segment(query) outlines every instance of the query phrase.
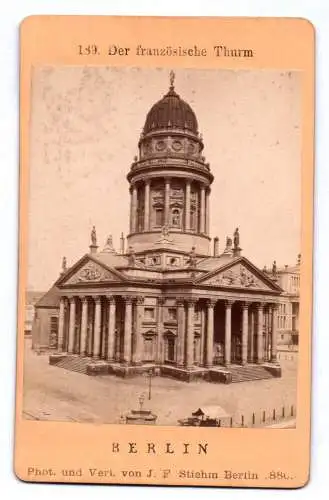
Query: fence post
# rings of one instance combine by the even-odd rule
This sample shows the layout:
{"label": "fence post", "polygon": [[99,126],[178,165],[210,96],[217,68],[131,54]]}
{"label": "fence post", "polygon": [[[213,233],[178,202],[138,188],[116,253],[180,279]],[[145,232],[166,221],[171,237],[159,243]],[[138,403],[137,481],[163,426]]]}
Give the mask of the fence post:
{"label": "fence post", "polygon": [[241,419],[241,427],[244,427],[244,417],[242,414]]}
{"label": "fence post", "polygon": [[263,423],[265,423],[265,411],[263,411]]}
{"label": "fence post", "polygon": [[275,421],[276,417],[276,412],[274,408],[273,410],[273,421]]}
{"label": "fence post", "polygon": [[285,408],[283,405],[282,410],[282,418],[286,417],[285,416]]}
{"label": "fence post", "polygon": [[252,425],[255,425],[255,413],[253,413],[252,416]]}
{"label": "fence post", "polygon": [[230,426],[232,429],[233,425],[233,419],[231,416],[230,421]]}
{"label": "fence post", "polygon": [[291,407],[291,418],[294,414],[294,408],[292,404]]}

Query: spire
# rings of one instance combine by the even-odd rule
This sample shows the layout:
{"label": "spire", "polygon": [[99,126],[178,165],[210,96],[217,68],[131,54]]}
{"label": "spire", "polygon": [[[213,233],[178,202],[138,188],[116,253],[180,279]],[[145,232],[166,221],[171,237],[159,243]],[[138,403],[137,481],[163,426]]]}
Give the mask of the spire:
{"label": "spire", "polygon": [[175,74],[173,70],[171,70],[169,75],[170,83],[170,89],[171,91],[174,90],[174,86]]}
{"label": "spire", "polygon": [[121,233],[120,242],[120,253],[123,254],[124,254],[125,248],[125,240],[124,235],[125,234]]}

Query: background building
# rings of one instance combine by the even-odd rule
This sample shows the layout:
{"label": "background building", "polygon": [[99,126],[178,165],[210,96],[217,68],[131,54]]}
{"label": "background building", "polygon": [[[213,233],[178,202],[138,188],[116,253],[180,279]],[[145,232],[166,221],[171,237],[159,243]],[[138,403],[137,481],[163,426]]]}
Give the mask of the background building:
{"label": "background building", "polygon": [[35,314],[35,305],[44,294],[44,292],[32,291],[27,291],[26,294],[25,310],[24,333],[25,336],[30,336],[32,332],[32,327]]}
{"label": "background building", "polygon": [[300,268],[301,256],[299,255],[295,266],[290,266],[286,265],[281,268],[276,268],[276,263],[274,262],[271,273],[265,270],[272,278],[284,290],[279,299],[278,315],[277,320],[278,344],[285,345],[297,345],[299,336],[299,307],[300,285]]}

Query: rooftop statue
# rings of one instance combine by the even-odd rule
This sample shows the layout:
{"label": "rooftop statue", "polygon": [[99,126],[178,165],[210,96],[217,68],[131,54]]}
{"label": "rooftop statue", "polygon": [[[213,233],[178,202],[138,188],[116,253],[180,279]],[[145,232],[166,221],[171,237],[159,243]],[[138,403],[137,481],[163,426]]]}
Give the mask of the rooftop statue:
{"label": "rooftop statue", "polygon": [[95,226],[93,226],[91,233],[91,242],[93,246],[96,246],[97,244],[97,239]]}
{"label": "rooftop statue", "polygon": [[240,242],[239,228],[236,228],[234,234],[234,247],[235,249],[239,248]]}

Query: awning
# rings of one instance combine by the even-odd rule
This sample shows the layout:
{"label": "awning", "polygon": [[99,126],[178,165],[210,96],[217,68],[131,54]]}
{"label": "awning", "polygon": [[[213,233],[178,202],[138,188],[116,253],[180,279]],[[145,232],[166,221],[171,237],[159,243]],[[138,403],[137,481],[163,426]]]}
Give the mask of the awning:
{"label": "awning", "polygon": [[195,412],[192,413],[193,417],[194,416],[206,417],[212,419],[217,419],[228,418],[231,416],[221,407],[216,405],[213,406],[206,406],[198,408]]}

